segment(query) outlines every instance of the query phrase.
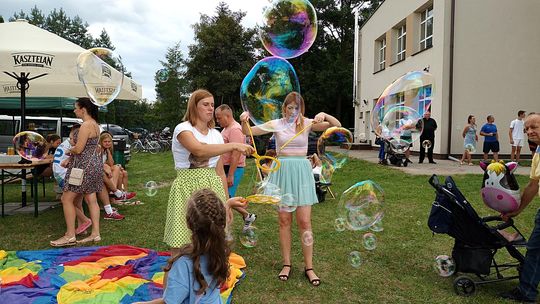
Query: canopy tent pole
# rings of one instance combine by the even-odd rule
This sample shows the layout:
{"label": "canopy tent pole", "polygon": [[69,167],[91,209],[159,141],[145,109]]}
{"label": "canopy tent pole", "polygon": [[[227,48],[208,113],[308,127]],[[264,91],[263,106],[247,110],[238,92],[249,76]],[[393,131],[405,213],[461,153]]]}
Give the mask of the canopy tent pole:
{"label": "canopy tent pole", "polygon": [[4,72],[4,73],[13,78],[17,80],[17,87],[21,92],[21,129],[26,128],[25,118],[26,98],[26,91],[29,87],[29,81],[33,80],[34,79],[42,77],[47,75],[47,73],[41,74],[37,76],[30,78],[29,77],[30,73],[21,72],[19,77],[15,72],[10,73],[5,71]]}

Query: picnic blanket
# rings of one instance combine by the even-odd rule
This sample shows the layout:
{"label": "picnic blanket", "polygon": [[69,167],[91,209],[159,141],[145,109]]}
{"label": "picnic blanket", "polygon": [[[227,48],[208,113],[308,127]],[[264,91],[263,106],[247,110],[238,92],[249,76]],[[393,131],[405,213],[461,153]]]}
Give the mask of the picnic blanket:
{"label": "picnic blanket", "polygon": [[[130,303],[138,301],[146,301],[160,297],[163,291],[163,273],[162,269],[169,257],[169,253],[124,245],[97,247],[81,247],[33,251],[8,251],[0,250],[0,298],[2,303],[74,303]],[[242,269],[246,266],[242,256],[231,253],[229,259],[231,266],[231,270],[229,278],[221,288],[222,303],[230,303],[233,289],[244,275]]]}

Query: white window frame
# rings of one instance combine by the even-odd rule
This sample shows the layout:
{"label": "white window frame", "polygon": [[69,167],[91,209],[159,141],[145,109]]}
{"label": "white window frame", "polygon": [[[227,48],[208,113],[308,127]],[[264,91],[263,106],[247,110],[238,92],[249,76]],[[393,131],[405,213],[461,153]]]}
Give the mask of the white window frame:
{"label": "white window frame", "polygon": [[383,38],[378,41],[379,43],[379,50],[378,54],[379,58],[379,71],[385,69],[385,65],[386,61],[385,62],[386,56],[386,38]]}
{"label": "white window frame", "polygon": [[[421,30],[420,45],[420,49],[422,50],[432,46],[433,41],[433,7],[430,7],[421,13],[421,19],[420,26]],[[431,25],[432,31],[430,35],[428,35],[428,23],[431,22]]]}
{"label": "white window frame", "polygon": [[429,90],[429,95],[426,94],[426,88],[431,87],[431,85],[428,85],[421,88],[422,91],[423,89],[423,95],[420,96],[418,102],[418,113],[423,116],[426,110],[427,112],[426,105],[427,104],[431,105],[432,96],[431,98],[432,89]]}
{"label": "white window frame", "polygon": [[401,61],[405,59],[406,47],[406,26],[404,23],[402,26],[398,28],[397,37],[397,47],[396,62]]}

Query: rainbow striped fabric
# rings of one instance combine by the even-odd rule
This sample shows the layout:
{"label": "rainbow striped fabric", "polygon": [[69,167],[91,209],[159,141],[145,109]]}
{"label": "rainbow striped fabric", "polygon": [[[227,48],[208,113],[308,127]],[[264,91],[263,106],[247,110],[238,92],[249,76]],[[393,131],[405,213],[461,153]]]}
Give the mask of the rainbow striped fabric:
{"label": "rainbow striped fabric", "polygon": [[[163,291],[163,273],[162,269],[169,257],[169,253],[124,245],[115,245],[100,247],[82,247],[36,251],[8,251],[0,250],[0,297],[3,303],[30,303],[34,304],[45,303],[69,303],[73,304],[84,303],[130,303],[138,301],[146,301],[160,297]],[[231,273],[227,282],[221,287],[221,294],[223,303],[230,303],[232,298],[232,291],[244,274],[242,270],[246,266],[242,257],[232,253],[229,259],[231,266]]]}

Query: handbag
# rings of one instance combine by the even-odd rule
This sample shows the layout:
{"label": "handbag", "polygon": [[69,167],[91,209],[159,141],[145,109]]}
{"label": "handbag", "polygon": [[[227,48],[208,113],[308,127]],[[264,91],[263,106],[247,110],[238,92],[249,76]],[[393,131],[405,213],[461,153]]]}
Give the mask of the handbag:
{"label": "handbag", "polygon": [[[81,186],[82,184],[83,179],[84,175],[84,171],[85,169],[73,167],[71,170],[68,182],[71,185],[77,186]],[[86,166],[87,168],[90,162],[89,160]],[[92,156],[96,155],[95,154],[95,150],[93,154]]]}
{"label": "handbag", "polygon": [[71,185],[77,186],[81,186],[82,184],[83,179],[84,175],[84,170],[80,168],[72,168],[70,174],[68,183]]}

